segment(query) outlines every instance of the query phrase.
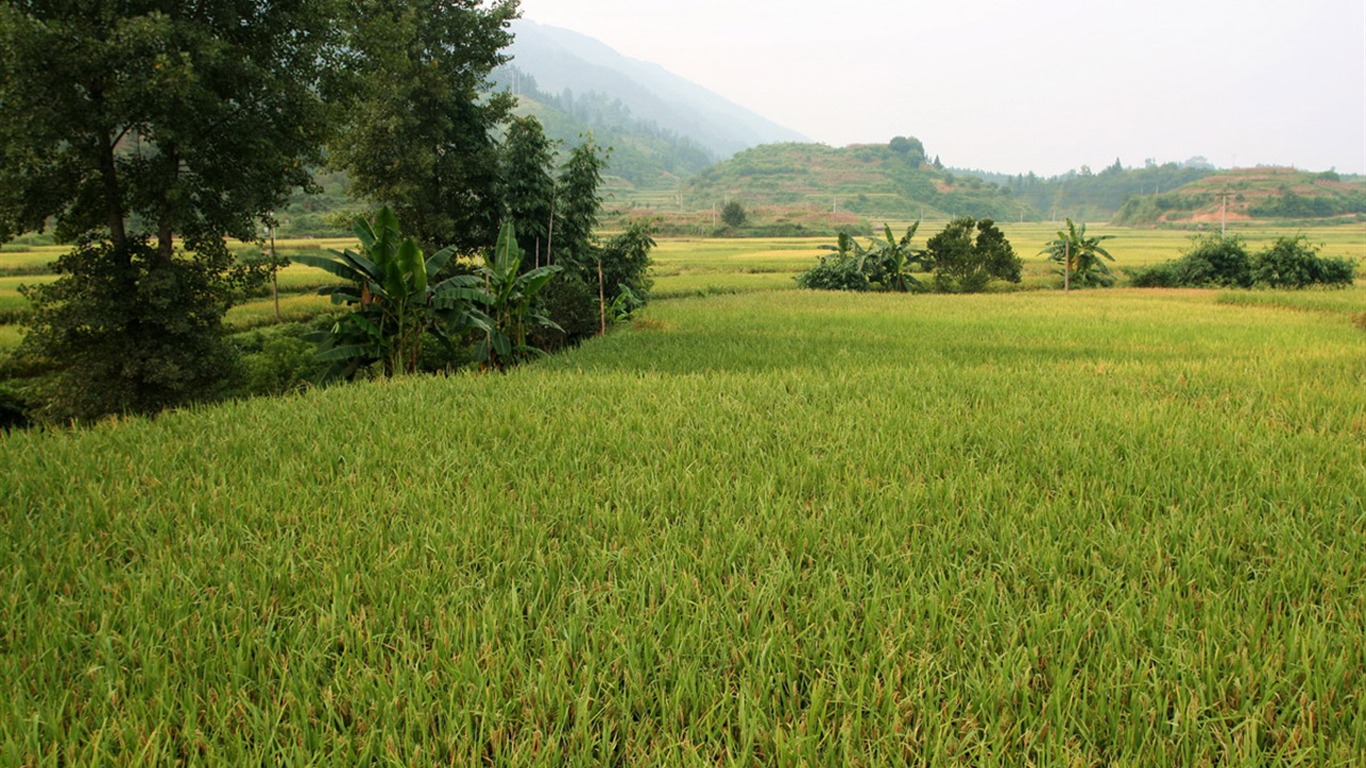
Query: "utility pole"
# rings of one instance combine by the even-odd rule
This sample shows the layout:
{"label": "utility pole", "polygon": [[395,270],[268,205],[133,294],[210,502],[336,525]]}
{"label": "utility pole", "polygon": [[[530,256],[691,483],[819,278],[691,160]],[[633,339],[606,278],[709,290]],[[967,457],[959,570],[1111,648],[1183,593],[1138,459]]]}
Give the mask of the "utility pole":
{"label": "utility pole", "polygon": [[1226,189],[1222,195],[1221,218],[1221,240],[1226,239],[1227,208],[1228,192]]}
{"label": "utility pole", "polygon": [[1064,241],[1064,274],[1065,292],[1070,292],[1070,274],[1071,270],[1070,253],[1070,238]]}
{"label": "utility pole", "polygon": [[279,264],[276,250],[274,224],[272,223],[269,228],[271,255],[271,265],[272,293],[276,323],[278,324],[282,322],[280,307],[280,303],[278,285],[278,276]]}

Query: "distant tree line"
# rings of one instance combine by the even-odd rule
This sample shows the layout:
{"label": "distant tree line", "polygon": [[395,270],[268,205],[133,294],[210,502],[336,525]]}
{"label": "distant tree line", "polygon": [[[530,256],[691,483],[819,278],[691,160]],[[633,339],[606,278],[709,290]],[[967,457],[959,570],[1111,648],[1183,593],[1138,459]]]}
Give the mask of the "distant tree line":
{"label": "distant tree line", "polygon": [[1184,164],[1148,162],[1143,168],[1124,168],[1119,160],[1096,174],[1087,166],[1060,175],[1044,178],[1033,173],[1010,175],[971,170],[953,170],[954,175],[977,177],[992,182],[1009,191],[1022,205],[1024,210],[1032,210],[1046,220],[1076,219],[1106,220],[1115,215],[1131,198],[1168,192],[1211,175],[1215,170],[1200,158],[1193,158]]}

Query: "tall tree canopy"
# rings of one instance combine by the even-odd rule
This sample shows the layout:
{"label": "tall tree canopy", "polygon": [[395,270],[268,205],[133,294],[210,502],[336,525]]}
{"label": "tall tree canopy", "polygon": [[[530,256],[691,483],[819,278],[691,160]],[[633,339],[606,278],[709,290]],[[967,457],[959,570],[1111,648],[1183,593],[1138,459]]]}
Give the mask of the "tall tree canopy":
{"label": "tall tree canopy", "polygon": [[606,162],[606,150],[596,145],[590,135],[572,149],[558,179],[555,211],[554,245],[552,259],[557,263],[566,259],[582,267],[594,259],[592,236],[598,221],[602,200],[599,189]]}
{"label": "tall tree canopy", "polygon": [[546,136],[539,121],[534,117],[514,118],[509,126],[503,146],[502,195],[506,208],[505,215],[514,225],[519,245],[529,257],[525,267],[538,266],[546,261],[555,193],[555,179],[552,173],[555,161],[554,145]]}
{"label": "tall tree canopy", "polygon": [[327,121],[318,82],[330,62],[333,20],[330,0],[277,0],[268,4],[227,0],[106,0],[100,1],[23,0],[0,3],[0,239],[54,222],[62,238],[104,232],[118,251],[125,250],[128,237],[141,231],[157,236],[162,259],[172,258],[172,236],[181,236],[197,246],[223,237],[252,238],[256,222],[280,204],[290,189],[309,184],[307,165],[318,158]]}
{"label": "tall tree canopy", "polygon": [[426,246],[453,245],[470,252],[495,240],[503,208],[498,196],[499,157],[492,130],[509,116],[515,98],[505,92],[485,97],[490,70],[508,60],[500,51],[512,41],[509,22],[518,16],[518,0],[499,0],[486,8],[480,0],[447,0],[437,3],[414,0],[351,0],[353,14],[346,31],[353,99],[337,139],[331,146],[331,162],[348,173],[355,195],[390,205],[411,233]]}

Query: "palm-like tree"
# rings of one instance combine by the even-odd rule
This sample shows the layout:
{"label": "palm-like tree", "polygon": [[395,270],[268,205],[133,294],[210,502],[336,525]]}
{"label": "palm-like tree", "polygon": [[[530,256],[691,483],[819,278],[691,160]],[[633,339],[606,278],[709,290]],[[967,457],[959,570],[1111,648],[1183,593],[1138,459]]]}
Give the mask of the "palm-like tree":
{"label": "palm-like tree", "polygon": [[879,273],[877,280],[889,290],[900,292],[920,291],[924,289],[923,284],[910,274],[914,266],[918,264],[923,268],[925,255],[923,251],[911,248],[911,243],[920,225],[920,220],[907,228],[906,233],[899,240],[895,238],[890,226],[884,224],[884,240],[880,242],[875,240],[870,249],[870,254],[878,258]]}
{"label": "palm-like tree", "polygon": [[484,263],[478,266],[476,279],[483,280],[482,302],[487,314],[481,314],[479,328],[486,335],[476,348],[476,357],[487,367],[500,370],[521,359],[544,353],[540,350],[527,344],[527,333],[531,325],[563,330],[534,305],[535,297],[563,267],[556,265],[538,267],[525,272],[521,271],[524,254],[517,244],[515,226],[509,222],[501,227],[497,243],[493,250],[484,254]]}
{"label": "palm-like tree", "polygon": [[1115,278],[1102,258],[1114,262],[1114,258],[1100,243],[1113,237],[1109,235],[1087,237],[1085,223],[1078,226],[1068,217],[1065,229],[1057,231],[1058,237],[1047,244],[1041,254],[1048,254],[1049,260],[1061,266],[1065,290],[1069,290],[1074,280],[1080,285],[1086,287],[1108,287],[1114,284]]}
{"label": "palm-like tree", "polygon": [[330,331],[320,334],[320,360],[335,364],[328,376],[349,375],[372,362],[382,362],[385,376],[415,372],[425,333],[432,332],[439,338],[448,339],[484,325],[482,314],[474,306],[485,299],[478,278],[467,274],[433,284],[431,280],[455,255],[455,247],[444,249],[427,259],[412,238],[401,238],[398,221],[390,209],[383,208],[372,223],[361,217],[353,228],[362,245],[361,251],[333,251],[331,257],[300,255],[294,261],[322,269],[348,281],[345,285],[321,289],[321,293],[331,295],[334,303],[351,305],[355,309]]}

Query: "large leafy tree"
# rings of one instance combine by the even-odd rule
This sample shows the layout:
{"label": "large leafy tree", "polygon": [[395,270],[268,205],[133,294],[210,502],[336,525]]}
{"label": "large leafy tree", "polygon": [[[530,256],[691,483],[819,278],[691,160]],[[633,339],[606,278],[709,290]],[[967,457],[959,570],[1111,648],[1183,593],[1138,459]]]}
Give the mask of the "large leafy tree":
{"label": "large leafy tree", "polygon": [[518,0],[499,0],[487,6],[479,0],[444,0],[438,3],[415,0],[351,0],[352,16],[346,28],[350,101],[339,134],[329,149],[332,163],[349,174],[354,195],[389,205],[424,247],[453,245],[471,254],[496,238],[503,210],[498,192],[499,158],[493,130],[508,118],[514,99],[507,93],[488,95],[490,70],[508,60],[501,52],[513,39],[507,25],[518,15]]}
{"label": "large leafy tree", "polygon": [[[272,2],[136,0],[12,0],[0,3],[0,240],[53,225],[61,238],[82,243],[58,265],[59,281],[30,294],[36,309],[25,349],[58,370],[48,412],[60,417],[94,417],[110,411],[149,411],[212,394],[228,367],[220,320],[234,289],[224,238],[254,238],[257,226],[292,188],[309,185],[306,167],[317,158],[328,123],[321,77],[334,61],[332,0],[276,0]],[[191,247],[192,257],[177,252],[177,239]]]}
{"label": "large leafy tree", "polygon": [[266,3],[208,0],[189,3],[166,0],[106,0],[102,2],[16,1],[0,3],[0,239],[55,223],[59,235],[69,239],[93,233],[108,237],[116,253],[129,260],[128,239],[141,233],[154,234],[161,259],[172,259],[174,237],[183,237],[195,248],[230,237],[253,238],[257,221],[278,206],[291,189],[310,183],[306,165],[317,158],[327,123],[318,82],[329,61],[333,9],[327,0],[282,0]]}

